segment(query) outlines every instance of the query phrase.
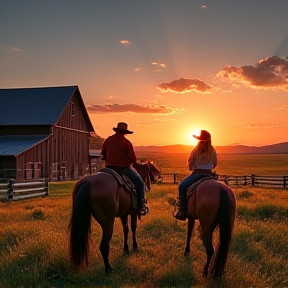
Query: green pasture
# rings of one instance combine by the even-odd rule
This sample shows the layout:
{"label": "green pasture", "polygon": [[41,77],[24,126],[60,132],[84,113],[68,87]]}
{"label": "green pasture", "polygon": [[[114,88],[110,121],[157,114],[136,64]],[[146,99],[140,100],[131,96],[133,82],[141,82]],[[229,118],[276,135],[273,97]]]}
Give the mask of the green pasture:
{"label": "green pasture", "polygon": [[[178,185],[153,185],[152,189],[147,195],[150,212],[138,223],[137,236],[139,252],[131,252],[128,256],[122,254],[123,242],[121,220],[116,218],[110,252],[110,262],[115,271],[110,275],[105,275],[103,262],[98,248],[100,243],[101,234],[99,225],[93,220],[92,233],[92,242],[89,268],[82,273],[74,274],[69,273],[67,228],[71,210],[71,192],[75,182],[54,182],[49,185],[50,197],[4,203],[0,203],[0,288],[24,288],[37,287],[41,288],[72,287],[119,287],[123,288],[194,287],[201,288],[228,287],[274,288],[288,287],[288,191],[259,188],[243,187],[234,188],[238,203],[236,224],[225,277],[217,281],[202,278],[202,269],[206,259],[205,251],[196,229],[191,241],[191,254],[189,258],[183,256],[186,234],[186,222],[176,222],[171,215]],[[130,232],[129,243],[131,248],[132,241]]]}

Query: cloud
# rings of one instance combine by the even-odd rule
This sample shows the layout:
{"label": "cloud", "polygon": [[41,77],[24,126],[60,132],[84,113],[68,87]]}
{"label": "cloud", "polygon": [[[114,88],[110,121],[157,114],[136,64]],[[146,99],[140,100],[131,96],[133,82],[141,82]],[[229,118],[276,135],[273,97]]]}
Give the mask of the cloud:
{"label": "cloud", "polygon": [[183,93],[188,92],[207,93],[211,93],[213,89],[213,88],[201,80],[184,78],[180,78],[180,79],[172,81],[173,82],[163,83],[157,86],[157,90],[158,89],[163,92],[168,92]]}
{"label": "cloud", "polygon": [[156,69],[153,69],[152,72],[157,73],[162,72],[162,69],[167,67],[166,66],[164,63],[159,63],[155,61],[151,61],[151,65],[154,66],[156,66]]}
{"label": "cloud", "polygon": [[231,66],[227,66],[217,74],[223,79],[226,79],[240,83],[241,83],[255,89],[268,89],[266,88],[275,89],[280,89],[288,91],[288,57],[284,58],[281,58],[277,56],[271,56],[261,60],[254,66],[250,65],[245,65],[241,67]]}
{"label": "cloud", "polygon": [[131,42],[127,40],[120,40],[120,43],[124,45],[128,45],[132,43]]}
{"label": "cloud", "polygon": [[87,110],[91,113],[99,114],[108,113],[114,113],[131,112],[138,113],[143,114],[141,113],[162,114],[173,114],[178,112],[183,109],[179,108],[173,108],[168,106],[162,105],[152,105],[142,106],[130,103],[128,104],[116,104],[98,105],[96,104],[87,106]]}
{"label": "cloud", "polygon": [[288,110],[288,104],[283,104],[283,105],[277,108],[277,109],[282,110]]}
{"label": "cloud", "polygon": [[272,125],[268,124],[270,125],[263,124],[259,125],[261,124],[248,124],[250,125],[246,125],[245,128],[248,129],[276,129],[274,128],[281,129],[283,128],[287,125]]}
{"label": "cloud", "polygon": [[20,52],[24,51],[20,48],[14,45],[10,45],[12,46],[3,47],[2,50],[13,52]]}

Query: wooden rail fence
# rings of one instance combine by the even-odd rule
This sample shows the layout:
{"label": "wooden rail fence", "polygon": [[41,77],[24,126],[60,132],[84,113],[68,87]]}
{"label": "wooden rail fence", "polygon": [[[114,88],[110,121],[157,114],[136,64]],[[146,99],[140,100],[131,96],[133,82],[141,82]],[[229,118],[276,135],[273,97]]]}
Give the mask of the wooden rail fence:
{"label": "wooden rail fence", "polygon": [[[44,179],[37,179],[37,181],[29,181],[21,183],[14,182],[14,179],[0,178],[0,201],[4,202],[10,200],[17,200],[38,197],[43,197],[49,195],[49,191],[48,182]],[[226,178],[230,186],[245,186],[262,187],[266,187],[284,189],[284,190],[288,189],[288,175],[280,176],[262,176],[254,174],[249,175],[244,175],[240,176],[230,175],[218,175],[218,179]],[[187,174],[175,173],[162,173],[163,180],[157,183],[170,184],[179,184],[183,178],[187,176]]]}
{"label": "wooden rail fence", "polygon": [[0,178],[0,200],[3,202],[10,200],[17,200],[30,198],[48,196],[49,192],[48,183],[45,179],[37,179],[37,181],[29,181],[21,183],[15,183],[14,179]]}
{"label": "wooden rail fence", "polygon": [[[250,174],[252,175],[233,176],[235,175],[218,175],[218,179],[225,178],[226,178],[230,186],[237,186],[241,185],[245,186],[248,185],[255,187],[268,187],[275,188],[288,189],[288,175],[280,176],[262,176],[254,174]],[[173,173],[162,173],[163,180],[162,183],[169,184],[167,183],[175,184],[179,184],[183,178],[187,176],[187,174],[180,174],[175,172]]]}

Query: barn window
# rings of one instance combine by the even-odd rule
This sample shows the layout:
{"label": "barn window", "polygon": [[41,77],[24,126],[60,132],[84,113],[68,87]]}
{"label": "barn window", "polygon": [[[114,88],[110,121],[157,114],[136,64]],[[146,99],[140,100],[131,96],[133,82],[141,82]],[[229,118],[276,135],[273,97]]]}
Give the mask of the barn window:
{"label": "barn window", "polygon": [[75,114],[75,105],[72,101],[71,103],[71,116],[74,116]]}

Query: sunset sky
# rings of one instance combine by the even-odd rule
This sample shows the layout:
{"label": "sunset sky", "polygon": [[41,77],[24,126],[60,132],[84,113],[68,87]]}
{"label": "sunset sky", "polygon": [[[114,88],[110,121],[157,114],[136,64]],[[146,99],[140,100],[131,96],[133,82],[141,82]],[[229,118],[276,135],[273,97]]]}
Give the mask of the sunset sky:
{"label": "sunset sky", "polygon": [[212,144],[219,146],[237,144],[261,146],[288,141],[288,0],[282,0],[92,0],[42,0],[0,0],[0,88],[13,88],[78,85],[96,133],[104,138],[114,133],[112,129],[121,121],[127,122],[134,134],[128,136],[134,145],[158,145],[181,144],[195,145],[192,135],[193,130],[204,129],[212,133]]}

